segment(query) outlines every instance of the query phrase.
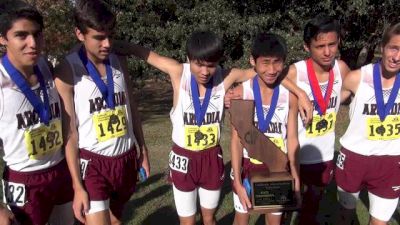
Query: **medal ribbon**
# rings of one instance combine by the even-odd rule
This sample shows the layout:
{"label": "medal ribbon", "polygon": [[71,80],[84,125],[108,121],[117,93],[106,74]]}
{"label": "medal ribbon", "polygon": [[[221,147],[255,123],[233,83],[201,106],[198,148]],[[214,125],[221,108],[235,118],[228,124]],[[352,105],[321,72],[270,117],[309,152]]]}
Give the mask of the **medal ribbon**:
{"label": "medal ribbon", "polygon": [[332,67],[329,71],[329,76],[328,85],[324,98],[322,95],[321,89],[318,82],[315,71],[313,67],[312,60],[308,59],[306,62],[308,78],[309,79],[312,92],[318,113],[321,116],[326,113],[327,108],[329,103],[330,97],[332,93],[333,87],[334,75]]}
{"label": "medal ribbon", "polygon": [[84,48],[82,47],[79,52],[79,56],[87,71],[94,82],[99,89],[103,97],[106,101],[108,108],[113,109],[115,108],[114,97],[114,85],[112,73],[112,69],[111,68],[109,59],[104,60],[105,68],[106,66],[107,86],[101,78],[101,76],[96,68],[92,62],[86,56]]}
{"label": "medal ribbon", "polygon": [[264,133],[266,132],[268,127],[276,108],[278,100],[279,94],[279,85],[278,85],[274,88],[270,106],[269,110],[265,118],[264,119],[264,114],[262,104],[262,98],[258,80],[259,75],[257,74],[253,79],[253,90],[255,103],[256,107],[256,111],[258,122],[258,126],[260,131]]}
{"label": "medal ribbon", "polygon": [[191,76],[191,90],[194,108],[195,115],[196,121],[197,126],[201,126],[203,120],[207,110],[210,101],[213,79],[210,80],[206,85],[206,91],[205,96],[203,100],[203,104],[200,103],[198,85],[195,79],[193,73]]}
{"label": "medal ribbon", "polygon": [[20,71],[15,68],[9,60],[8,56],[6,54],[2,59],[2,63],[5,69],[10,76],[13,81],[23,93],[38,114],[41,122],[49,126],[50,116],[51,118],[50,112],[51,114],[50,108],[49,99],[45,82],[43,77],[38,66],[34,66],[34,71],[39,81],[40,86],[43,96],[44,102],[42,102],[41,98],[34,93],[28,83],[24,78]]}
{"label": "medal ribbon", "polygon": [[385,118],[390,112],[393,106],[399,91],[400,85],[400,81],[399,77],[400,75],[400,71],[396,76],[395,81],[388,100],[386,104],[384,104],[383,93],[381,79],[380,62],[378,62],[374,64],[373,71],[373,79],[374,89],[377,105],[377,110],[379,117],[382,122],[386,119]]}

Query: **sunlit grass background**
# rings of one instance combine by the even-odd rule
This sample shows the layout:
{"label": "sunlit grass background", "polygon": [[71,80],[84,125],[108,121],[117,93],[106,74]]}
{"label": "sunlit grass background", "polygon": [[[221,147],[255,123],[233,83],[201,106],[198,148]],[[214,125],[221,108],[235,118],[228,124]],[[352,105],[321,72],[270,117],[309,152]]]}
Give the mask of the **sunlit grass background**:
{"label": "sunlit grass background", "polygon": [[[146,182],[139,184],[138,190],[127,205],[124,214],[124,222],[127,224],[138,225],[167,225],[180,224],[175,209],[171,187],[165,178],[168,171],[168,154],[170,150],[171,143],[171,123],[169,119],[169,111],[172,104],[172,93],[169,84],[164,84],[158,81],[157,84],[153,83],[146,83],[137,95],[140,102],[140,109],[142,113],[143,121],[143,128],[147,144],[150,151],[152,174]],[[229,225],[233,223],[234,212],[230,182],[227,178],[224,183],[219,207],[216,214],[217,220],[217,224],[225,225]],[[326,192],[326,196],[322,201],[320,209],[319,218],[321,224],[333,224],[334,213],[338,212],[339,206],[336,199],[336,187],[333,182],[328,188]],[[226,114],[221,144],[224,151],[224,159],[226,167],[226,177],[229,178],[228,173],[230,170],[230,150],[229,146],[230,134],[229,116]],[[368,224],[368,199],[366,193],[361,193],[361,199],[357,206],[357,217],[360,225],[364,225]],[[348,106],[342,106],[337,118],[336,131],[339,138],[344,132],[348,123]],[[264,224],[264,217],[252,214],[250,224],[255,224],[259,225]],[[398,225],[400,217],[399,210],[394,215],[390,224],[394,225]],[[294,213],[291,220],[286,221],[286,224],[296,224],[296,213]],[[335,146],[336,150],[339,150],[338,137]],[[197,216],[197,224],[201,224],[201,220]]]}
{"label": "sunlit grass background", "polygon": [[[137,191],[126,205],[123,216],[123,223],[131,225],[172,225],[179,224],[179,220],[175,210],[171,185],[167,182],[168,164],[168,156],[172,142],[171,141],[171,123],[169,117],[169,112],[172,105],[172,93],[170,84],[163,81],[146,81],[141,86],[136,95],[139,102],[143,125],[147,146],[150,151],[151,171],[151,175],[144,183],[139,183]],[[233,221],[234,213],[231,187],[229,179],[225,179],[219,206],[216,215],[218,225],[231,225]],[[333,216],[338,212],[339,206],[336,199],[336,187],[333,181],[326,191],[326,195],[321,204],[319,216],[319,221],[324,225],[329,225],[333,224]],[[221,144],[224,152],[224,161],[226,166],[225,173],[225,177],[229,178],[230,165],[230,150],[229,146],[230,132],[229,115],[226,113],[225,118]],[[361,198],[357,206],[357,212],[358,224],[363,225],[368,224],[368,199],[366,193],[362,193]],[[336,131],[339,138],[344,132],[348,123],[348,106],[342,106],[340,112],[337,117]],[[249,224],[253,224],[260,225],[264,224],[264,216],[252,215]],[[400,215],[398,209],[390,222],[391,225],[399,225]],[[292,217],[285,221],[286,225],[296,224],[296,213],[293,213]],[[196,220],[198,225],[202,224],[199,215]],[[338,137],[335,146],[336,150],[339,150]]]}

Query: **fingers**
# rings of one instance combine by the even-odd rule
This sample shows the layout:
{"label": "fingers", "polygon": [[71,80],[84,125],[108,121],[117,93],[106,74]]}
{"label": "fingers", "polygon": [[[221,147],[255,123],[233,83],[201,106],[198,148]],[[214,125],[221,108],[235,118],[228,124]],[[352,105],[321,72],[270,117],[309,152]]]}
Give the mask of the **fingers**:
{"label": "fingers", "polygon": [[300,107],[299,110],[300,116],[303,122],[303,124],[307,124],[305,123],[306,119],[306,112],[302,110],[304,109]]}
{"label": "fingers", "polygon": [[77,218],[81,223],[85,223],[85,218],[83,214],[83,211],[80,209],[74,207],[73,209],[76,220]]}
{"label": "fingers", "polygon": [[247,210],[253,207],[252,206],[250,199],[246,196],[244,197],[240,197],[240,201],[244,209],[244,210],[248,211]]}
{"label": "fingers", "polygon": [[[15,217],[13,213],[10,211],[9,212],[9,218],[10,222],[16,221],[15,220]],[[9,223],[11,224],[13,223]]]}
{"label": "fingers", "polygon": [[83,203],[84,209],[83,207],[84,213],[88,213],[90,208],[89,202],[88,199],[85,199]]}
{"label": "fingers", "polygon": [[229,89],[226,94],[224,100],[224,104],[226,108],[230,108],[230,102],[232,95],[233,97],[233,93],[232,89]]}
{"label": "fingers", "polygon": [[305,107],[307,108],[301,107],[299,104],[299,110],[300,116],[302,120],[304,125],[305,125],[309,124],[312,120],[313,112],[313,107]]}
{"label": "fingers", "polygon": [[306,124],[309,124],[311,122],[313,114],[313,107],[311,104],[308,108],[307,106],[306,113]]}
{"label": "fingers", "polygon": [[142,165],[145,170],[146,174],[146,177],[149,177],[150,175],[150,168],[148,164],[146,165]]}
{"label": "fingers", "polygon": [[230,106],[231,100],[234,99],[241,99],[241,95],[237,93],[234,92],[233,89],[229,89],[226,93],[224,99],[224,103],[226,108],[229,108]]}
{"label": "fingers", "polygon": [[137,156],[136,158],[139,163],[141,164],[143,160],[143,153],[140,151],[138,151]]}
{"label": "fingers", "polygon": [[14,222],[14,214],[4,206],[2,205],[0,205],[0,225],[10,225],[16,222],[15,220]]}
{"label": "fingers", "polygon": [[81,201],[73,205],[73,209],[75,217],[82,223],[85,223],[85,213],[88,213],[90,208],[90,207],[88,199],[82,199]]}
{"label": "fingers", "polygon": [[246,206],[246,208],[252,208],[252,205],[250,199],[246,196],[245,200]]}
{"label": "fingers", "polygon": [[252,205],[250,200],[244,187],[242,186],[241,186],[239,191],[237,191],[241,193],[238,193],[239,197],[239,199],[244,209],[247,211],[247,209],[252,208]]}

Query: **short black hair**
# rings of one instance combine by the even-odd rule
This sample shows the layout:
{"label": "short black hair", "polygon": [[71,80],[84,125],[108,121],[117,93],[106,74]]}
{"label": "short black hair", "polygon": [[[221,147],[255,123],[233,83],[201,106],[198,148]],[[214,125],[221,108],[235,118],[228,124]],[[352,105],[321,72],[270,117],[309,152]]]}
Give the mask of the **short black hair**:
{"label": "short black hair", "polygon": [[217,35],[210,31],[196,31],[191,34],[188,40],[186,46],[186,52],[189,60],[196,60],[210,62],[219,62],[223,56],[224,52],[222,42],[220,38]]}
{"label": "short black hair", "polygon": [[328,15],[323,13],[321,13],[306,23],[304,30],[303,39],[303,41],[307,44],[305,45],[310,45],[312,39],[316,40],[317,36],[321,33],[336,32],[338,36],[339,39],[340,35],[340,25],[339,21]]}
{"label": "short black hair", "polygon": [[281,58],[285,60],[287,56],[287,48],[286,41],[279,35],[271,33],[260,33],[254,38],[251,50],[251,54],[255,61],[258,57],[262,56],[266,57],[267,56],[272,56]]}
{"label": "short black hair", "polygon": [[14,1],[6,0],[0,4],[0,35],[5,38],[7,33],[12,27],[15,22],[20,19],[26,19],[30,21],[34,22],[38,24],[41,30],[43,30],[44,26],[43,18],[36,8],[24,2],[18,0]]}
{"label": "short black hair", "polygon": [[74,12],[75,26],[84,34],[86,34],[88,28],[95,29],[93,30],[104,32],[110,32],[114,29],[116,22],[115,16],[103,0],[78,0]]}

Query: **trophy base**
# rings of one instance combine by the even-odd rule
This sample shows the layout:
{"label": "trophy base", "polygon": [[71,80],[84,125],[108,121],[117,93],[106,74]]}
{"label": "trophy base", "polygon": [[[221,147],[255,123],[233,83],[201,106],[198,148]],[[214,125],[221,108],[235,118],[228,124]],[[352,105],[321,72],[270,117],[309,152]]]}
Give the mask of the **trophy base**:
{"label": "trophy base", "polygon": [[281,172],[255,171],[250,174],[252,190],[251,195],[251,199],[253,208],[248,211],[251,213],[261,213],[274,212],[294,210],[298,209],[296,202],[294,188],[294,180],[292,176],[287,171]]}

